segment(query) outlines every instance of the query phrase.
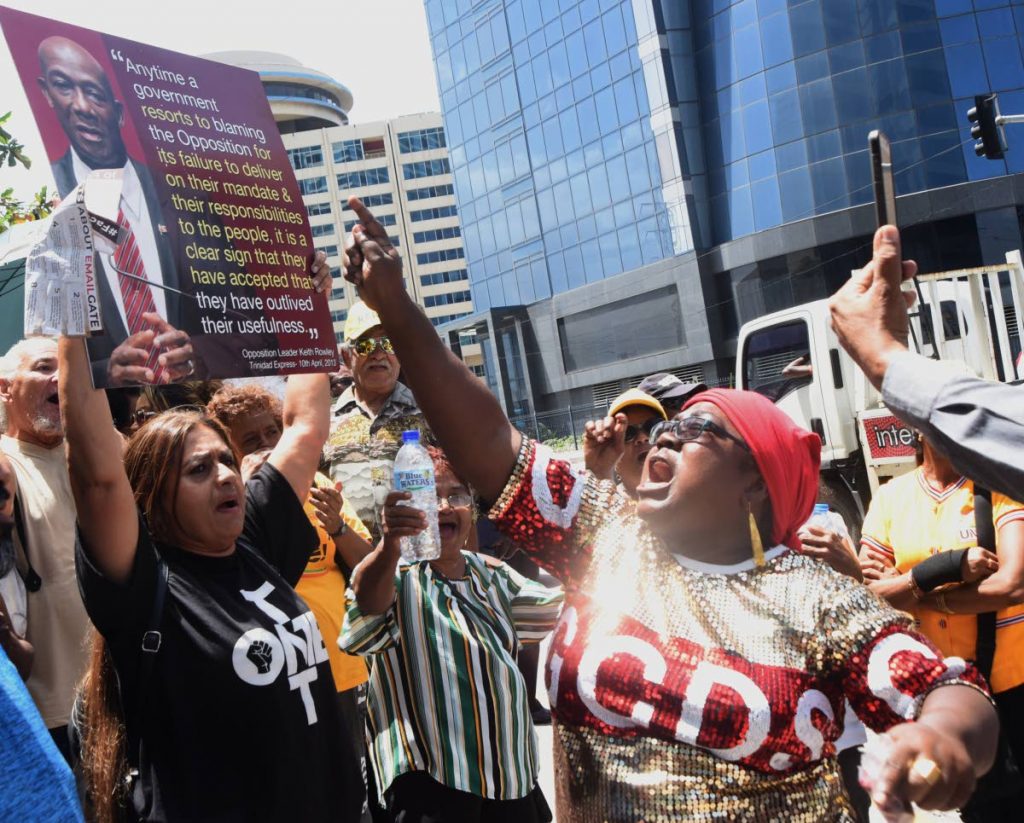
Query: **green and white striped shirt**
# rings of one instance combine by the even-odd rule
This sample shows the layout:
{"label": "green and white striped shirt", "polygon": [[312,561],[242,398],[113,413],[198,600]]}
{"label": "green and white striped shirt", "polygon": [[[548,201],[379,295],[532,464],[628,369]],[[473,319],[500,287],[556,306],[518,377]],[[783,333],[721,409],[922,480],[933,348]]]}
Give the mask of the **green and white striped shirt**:
{"label": "green and white striped shirt", "polygon": [[397,777],[409,771],[424,771],[446,786],[490,799],[508,800],[526,796],[534,787],[537,774],[537,745],[528,703],[528,689],[516,665],[515,653],[521,642],[540,641],[556,624],[563,598],[561,589],[549,589],[520,575],[505,564],[492,566],[479,555],[465,552],[466,576],[452,581],[435,572],[428,562],[399,567],[396,573],[396,600],[384,615],[364,615],[352,597],[338,642],[342,651],[370,657],[371,669],[367,701],[369,741],[380,797]]}

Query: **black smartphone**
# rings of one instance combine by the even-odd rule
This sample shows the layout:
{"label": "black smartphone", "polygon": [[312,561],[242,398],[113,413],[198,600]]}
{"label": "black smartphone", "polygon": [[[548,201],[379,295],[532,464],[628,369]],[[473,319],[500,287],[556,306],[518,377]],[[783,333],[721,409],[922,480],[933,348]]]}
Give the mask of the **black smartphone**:
{"label": "black smartphone", "polygon": [[872,130],[869,135],[869,149],[871,158],[875,208],[877,226],[890,225],[898,226],[896,212],[896,203],[890,144],[886,135],[881,130]]}

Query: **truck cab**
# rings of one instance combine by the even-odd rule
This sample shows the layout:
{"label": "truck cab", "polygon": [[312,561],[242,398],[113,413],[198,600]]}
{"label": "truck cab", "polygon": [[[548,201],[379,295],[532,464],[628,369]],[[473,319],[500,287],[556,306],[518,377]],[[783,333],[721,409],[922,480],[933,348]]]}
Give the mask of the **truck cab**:
{"label": "truck cab", "polygon": [[[785,411],[799,425],[818,434],[822,441],[820,497],[843,515],[855,539],[872,492],[890,477],[915,467],[915,434],[884,407],[882,399],[841,346],[832,328],[827,300],[818,300],[758,318],[742,325],[737,341],[736,387],[761,392]],[[1024,293],[1024,270],[1018,250],[1006,255],[1007,264],[920,275],[915,285],[919,298],[910,316],[910,347],[925,356],[943,360],[984,379],[1013,381],[1023,376],[1021,358],[1021,298]]]}

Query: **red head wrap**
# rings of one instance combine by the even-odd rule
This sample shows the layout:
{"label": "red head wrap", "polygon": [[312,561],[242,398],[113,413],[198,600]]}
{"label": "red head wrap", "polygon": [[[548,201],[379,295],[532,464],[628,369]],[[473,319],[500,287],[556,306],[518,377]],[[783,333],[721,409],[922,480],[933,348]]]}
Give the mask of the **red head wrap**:
{"label": "red head wrap", "polygon": [[773,521],[771,539],[773,545],[784,544],[798,551],[800,544],[795,533],[810,516],[817,496],[821,443],[818,436],[796,425],[789,416],[762,395],[755,392],[724,389],[711,389],[691,397],[683,409],[703,401],[715,405],[737,430],[742,440],[748,444],[766,485],[773,512]]}

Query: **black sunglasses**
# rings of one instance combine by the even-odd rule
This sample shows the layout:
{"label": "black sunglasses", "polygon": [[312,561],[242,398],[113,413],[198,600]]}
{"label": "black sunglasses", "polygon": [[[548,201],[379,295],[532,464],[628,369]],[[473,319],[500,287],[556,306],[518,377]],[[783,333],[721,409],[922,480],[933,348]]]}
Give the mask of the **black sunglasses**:
{"label": "black sunglasses", "polygon": [[626,428],[624,438],[624,443],[630,443],[636,440],[641,433],[647,435],[648,439],[652,441],[651,432],[654,427],[659,423],[663,422],[659,417],[653,417],[639,425],[628,424]]}
{"label": "black sunglasses", "polygon": [[708,418],[690,415],[686,417],[664,421],[660,421],[652,428],[649,436],[652,443],[656,444],[662,434],[668,434],[675,438],[679,445],[698,439],[706,431],[720,438],[731,440],[749,453],[751,449],[747,444]]}

